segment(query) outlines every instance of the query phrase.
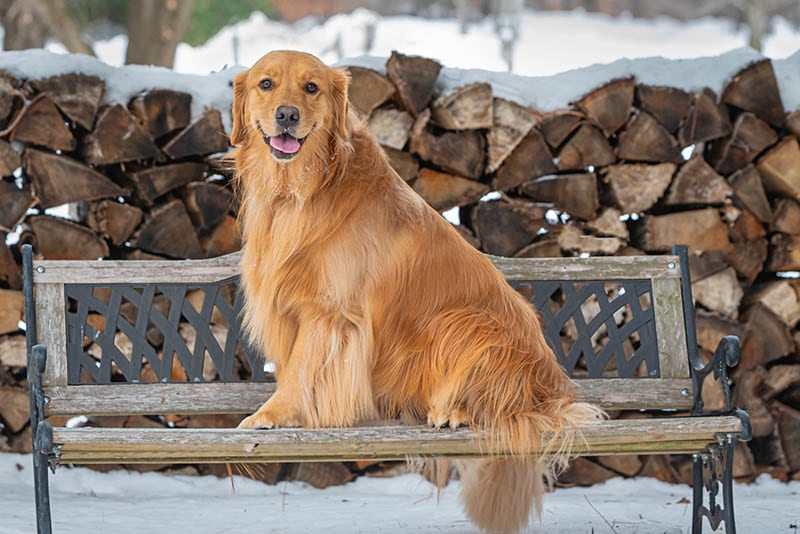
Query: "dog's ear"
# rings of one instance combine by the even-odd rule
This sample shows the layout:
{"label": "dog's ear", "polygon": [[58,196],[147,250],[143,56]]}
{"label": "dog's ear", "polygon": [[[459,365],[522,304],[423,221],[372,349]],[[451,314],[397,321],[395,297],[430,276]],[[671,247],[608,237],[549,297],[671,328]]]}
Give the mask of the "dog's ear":
{"label": "dog's ear", "polygon": [[333,137],[342,143],[348,143],[350,139],[350,127],[348,119],[348,99],[347,95],[350,78],[349,74],[345,69],[334,68],[330,70],[331,82],[331,87],[333,110]]}
{"label": "dog's ear", "polygon": [[234,84],[232,113],[232,128],[230,138],[231,145],[236,146],[242,144],[246,138],[247,134],[247,121],[246,117],[247,103],[247,94],[246,82],[249,71],[246,70],[236,75],[234,80]]}

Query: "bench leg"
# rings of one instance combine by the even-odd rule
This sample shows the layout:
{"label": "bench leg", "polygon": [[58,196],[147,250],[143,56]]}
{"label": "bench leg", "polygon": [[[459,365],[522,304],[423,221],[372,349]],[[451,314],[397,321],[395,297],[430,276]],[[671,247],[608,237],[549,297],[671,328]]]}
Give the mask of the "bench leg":
{"label": "bench leg", "polygon": [[[726,534],[736,534],[733,501],[733,464],[736,436],[729,435],[720,439],[718,444],[710,445],[704,453],[698,453],[693,456],[693,507],[692,534],[701,534],[703,529],[703,517],[707,518],[712,530],[715,531],[724,521]],[[705,505],[704,493],[708,493],[708,506]],[[718,503],[721,491],[722,503]]]}
{"label": "bench leg", "polygon": [[41,380],[45,368],[47,356],[46,348],[42,345],[34,345],[31,351],[28,362],[28,379],[30,394],[32,449],[37,530],[38,534],[50,534],[52,530],[50,507],[49,484],[48,472],[50,454],[53,450],[52,437],[52,426],[44,419],[44,406],[45,400]]}

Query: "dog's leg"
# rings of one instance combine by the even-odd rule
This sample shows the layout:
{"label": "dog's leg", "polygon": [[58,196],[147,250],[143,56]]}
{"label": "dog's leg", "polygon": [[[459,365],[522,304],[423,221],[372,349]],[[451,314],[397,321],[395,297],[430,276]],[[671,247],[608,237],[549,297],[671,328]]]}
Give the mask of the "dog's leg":
{"label": "dog's leg", "polygon": [[253,414],[244,419],[237,427],[243,429],[286,427],[299,427],[304,425],[301,409],[298,405],[298,401],[301,397],[300,384],[298,378],[299,374],[297,358],[290,358],[285,369],[281,370],[275,393]]}
{"label": "dog's leg", "polygon": [[427,425],[436,428],[442,428],[449,427],[454,430],[460,426],[464,426],[469,425],[471,420],[470,416],[464,408],[456,401],[458,393],[458,389],[456,385],[453,381],[445,381],[436,388],[431,398],[431,403],[427,415]]}

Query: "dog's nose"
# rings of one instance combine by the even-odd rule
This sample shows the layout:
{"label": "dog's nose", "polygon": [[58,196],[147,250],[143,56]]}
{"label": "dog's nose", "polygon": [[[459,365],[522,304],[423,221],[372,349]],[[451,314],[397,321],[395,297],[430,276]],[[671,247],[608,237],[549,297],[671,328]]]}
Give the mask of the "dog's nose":
{"label": "dog's nose", "polygon": [[287,128],[295,125],[299,122],[300,116],[300,111],[298,108],[291,106],[279,106],[276,111],[275,115],[276,123],[280,126]]}

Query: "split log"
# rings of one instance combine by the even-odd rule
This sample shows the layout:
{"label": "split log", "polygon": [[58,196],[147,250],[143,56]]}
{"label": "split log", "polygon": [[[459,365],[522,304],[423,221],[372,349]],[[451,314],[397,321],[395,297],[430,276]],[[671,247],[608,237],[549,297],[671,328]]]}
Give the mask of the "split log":
{"label": "split log", "polygon": [[430,117],[430,110],[425,110],[417,119],[412,129],[410,146],[411,152],[441,168],[447,171],[464,177],[476,179],[481,176],[484,166],[485,142],[483,135],[476,131],[446,132],[438,136],[426,130]]}
{"label": "split log", "polygon": [[721,339],[728,335],[735,335],[742,341],[746,340],[747,335],[747,331],[737,320],[725,317],[719,314],[698,308],[696,311],[696,324],[698,345],[710,353],[715,351]]}
{"label": "split log", "polygon": [[764,189],[761,177],[759,173],[753,165],[748,166],[738,171],[730,177],[730,183],[734,190],[735,198],[737,203],[747,208],[762,222],[768,224],[772,222],[773,218],[772,210]]}
{"label": "split log", "polygon": [[723,316],[734,320],[738,315],[738,310],[743,297],[743,291],[739,283],[734,269],[730,267],[702,279],[692,284],[692,292],[697,303],[712,311],[718,312]]}
{"label": "split log", "polygon": [[201,243],[206,257],[216,257],[235,252],[241,249],[241,237],[237,226],[236,219],[230,215],[225,215],[218,225],[213,229],[209,235],[202,238]]}
{"label": "split log", "polygon": [[731,133],[731,127],[726,107],[722,104],[717,104],[716,94],[709,89],[705,89],[694,96],[690,113],[686,118],[678,132],[678,139],[682,147],[723,137]]}
{"label": "split log", "polygon": [[405,151],[394,149],[383,145],[383,149],[392,167],[398,174],[401,178],[407,182],[413,181],[417,176],[419,172],[419,163],[413,155]]}
{"label": "split log", "polygon": [[431,99],[439,73],[442,67],[440,63],[431,59],[415,56],[402,55],[394,51],[386,64],[386,71],[389,78],[395,85],[400,100],[405,108],[415,117],[426,108]]}
{"label": "split log", "polygon": [[27,354],[26,339],[22,334],[17,336],[8,336],[0,337],[0,365],[3,366],[17,367],[21,368],[27,366]]}
{"label": "split log", "polygon": [[91,203],[88,213],[87,221],[90,227],[102,235],[110,239],[114,245],[120,246],[129,238],[141,221],[143,216],[142,210],[129,204],[123,204],[110,199]]}
{"label": "split log", "polygon": [[228,137],[223,128],[220,111],[214,109],[208,109],[198,119],[187,126],[163,147],[163,152],[172,159],[178,159],[191,156],[203,156],[215,153],[225,152],[230,148]]}
{"label": "split log", "polygon": [[557,237],[557,241],[562,250],[575,253],[587,253],[591,255],[613,255],[619,252],[626,244],[624,240],[614,237],[597,237],[589,235],[584,235],[578,227],[570,223],[562,228]]}
{"label": "split log", "polygon": [[449,130],[489,129],[493,124],[493,102],[491,85],[487,83],[471,83],[458,88],[449,94],[442,95],[431,104],[432,119],[435,124]]}
{"label": "split log", "polygon": [[42,208],[48,208],[71,202],[96,200],[106,198],[112,198],[125,195],[125,191],[103,175],[80,162],[67,157],[32,149],[27,149],[24,154],[23,165],[26,175],[32,179],[34,191]]}
{"label": "split log", "polygon": [[775,207],[774,218],[770,227],[771,231],[775,232],[779,232],[796,235],[800,235],[800,204],[794,200],[787,198],[782,198],[776,202]]}
{"label": "split log", "polygon": [[191,122],[191,104],[192,98],[191,94],[165,89],[154,89],[142,93],[131,100],[128,106],[130,111],[150,137],[155,140],[164,135],[186,127]]}
{"label": "split log", "polygon": [[351,80],[348,90],[348,99],[350,104],[361,117],[369,118],[373,111],[392,98],[395,92],[395,87],[387,77],[374,70],[362,67],[351,66],[347,67]]}
{"label": "split log", "polygon": [[95,128],[84,140],[83,152],[85,160],[92,165],[104,165],[139,160],[150,159],[163,160],[162,153],[125,107],[119,104],[115,104],[102,110],[99,114]]}
{"label": "split log", "polygon": [[800,146],[796,137],[792,136],[785,136],[779,143],[757,160],[756,166],[764,181],[764,185],[767,191],[780,196],[785,196],[800,201]]}
{"label": "split log", "polygon": [[97,77],[80,73],[69,73],[41,79],[30,81],[30,85],[36,90],[49,95],[58,107],[68,118],[88,131],[92,130],[97,113],[105,91],[105,81]]}
{"label": "split log", "polygon": [[750,416],[753,432],[753,437],[758,438],[767,437],[772,435],[774,427],[774,420],[763,401],[758,397],[757,393],[762,386],[765,376],[765,372],[762,366],[754,369],[754,370],[741,374],[733,391],[733,404],[747,411]]}
{"label": "split log", "polygon": [[7,233],[0,231],[0,285],[4,285],[12,289],[22,289],[22,282],[20,270],[11,251],[5,243]]}
{"label": "split log", "polygon": [[4,71],[0,71],[0,134],[5,135],[9,132],[19,114],[25,106],[25,98],[16,87],[17,82]]}
{"label": "split log", "polygon": [[701,156],[695,156],[681,166],[673,181],[669,191],[664,199],[664,203],[669,206],[680,205],[697,205],[724,204],[728,198],[733,195],[733,190],[726,180],[711,168]]}
{"label": "split log", "polygon": [[490,254],[510,257],[535,239],[539,230],[547,225],[544,218],[547,208],[530,203],[518,201],[501,201],[480,202],[472,211],[471,220],[477,236],[481,242],[483,251]]}
{"label": "split log", "polygon": [[0,417],[12,434],[19,432],[27,425],[30,418],[30,402],[27,391],[20,387],[0,386]]}
{"label": "split log", "polygon": [[586,458],[579,457],[574,459],[566,472],[560,476],[558,483],[567,486],[588,486],[601,483],[613,478],[617,475],[608,469]]}
{"label": "split log", "polygon": [[556,171],[552,156],[541,134],[535,128],[521,141],[511,154],[507,156],[503,164],[499,169],[495,178],[492,183],[492,187],[496,190],[507,190],[520,185],[532,179],[552,173]]}
{"label": "split log", "polygon": [[11,176],[14,171],[21,166],[21,156],[12,148],[10,144],[5,141],[0,139],[0,177]]}
{"label": "split log", "polygon": [[779,403],[777,425],[781,441],[789,468],[793,471],[800,470],[800,449],[797,445],[800,441],[800,411]]}
{"label": "split log", "polygon": [[626,123],[630,115],[634,99],[634,78],[626,78],[611,81],[593,90],[576,102],[577,107],[581,109],[586,115],[601,127],[606,136],[611,136]]}
{"label": "split log", "polygon": [[183,203],[177,199],[153,210],[146,219],[133,242],[133,245],[146,251],[164,255],[175,258],[185,258],[194,259],[203,257],[203,253],[190,218]]}
{"label": "split log", "polygon": [[605,237],[615,237],[623,240],[627,242],[630,237],[628,229],[624,222],[620,220],[621,212],[614,208],[604,208],[600,215],[596,218],[586,223],[585,227],[597,235]]}
{"label": "split log", "polygon": [[770,272],[800,271],[800,236],[777,233],[770,237],[770,246],[769,259],[766,265],[766,270]]}
{"label": "split log", "polygon": [[800,320],[800,297],[797,292],[796,287],[789,280],[780,280],[766,283],[759,286],[747,297],[746,302],[749,306],[757,303],[768,309],[783,321],[789,327],[794,328]]}
{"label": "split log", "polygon": [[763,269],[768,253],[768,240],[764,237],[759,239],[735,242],[733,248],[725,255],[731,266],[735,269],[740,277],[745,280],[748,285],[753,283]]}
{"label": "split log", "polygon": [[194,226],[206,230],[210,230],[219,224],[231,212],[235,213],[237,209],[237,204],[232,192],[224,187],[216,184],[203,182],[196,182],[187,184],[181,196]]}
{"label": "split log", "polygon": [[157,198],[179,187],[193,182],[202,180],[207,169],[206,165],[201,163],[185,162],[149,168],[128,174],[128,178],[134,183],[136,199],[147,205],[152,205]]}
{"label": "split log", "polygon": [[537,241],[523,248],[516,253],[513,257],[527,258],[563,257],[562,249],[557,239],[542,239],[544,240]]}
{"label": "split log", "polygon": [[474,248],[479,250],[481,249],[480,242],[473,231],[463,225],[459,224],[454,226],[454,227],[459,234],[468,244]]}
{"label": "split log", "polygon": [[643,464],[638,455],[628,454],[623,455],[603,456],[597,458],[598,462],[603,466],[615,472],[628,477],[636,476],[642,468]]}
{"label": "split log", "polygon": [[693,250],[710,250],[729,251],[732,246],[729,240],[727,225],[723,222],[716,208],[706,208],[657,216],[649,215],[644,218],[644,223],[639,225],[639,233],[638,237],[639,247],[648,252],[665,252],[670,250],[673,245],[680,244],[687,245]]}
{"label": "split log", "polygon": [[29,218],[36,242],[35,250],[48,260],[95,260],[99,258],[109,257],[109,250],[106,242],[89,229],[71,221],[45,215],[41,215]]}
{"label": "split log", "polygon": [[10,136],[10,141],[18,141],[42,146],[56,150],[67,152],[73,151],[77,146],[77,142],[70,131],[57,107],[47,95],[41,94],[36,97],[26,106],[13,129]]}
{"label": "split log", "polygon": [[599,207],[597,181],[595,174],[589,173],[576,173],[574,174],[552,175],[543,176],[527,182],[521,187],[522,193],[536,201],[551,203],[559,210],[564,211],[577,218],[585,220],[593,219]]}
{"label": "split log", "polygon": [[750,163],[765,149],[778,141],[778,137],[775,131],[768,124],[751,113],[745,112],[740,115],[734,124],[731,136],[721,140],[715,141],[707,152],[707,158],[717,171],[726,175],[738,170]]}
{"label": "split log", "polygon": [[332,486],[340,486],[351,480],[355,477],[342,462],[306,462],[297,464],[297,469],[292,478],[294,480],[304,482],[318,489],[323,489]]}
{"label": "split log", "polygon": [[548,144],[553,150],[557,150],[569,136],[573,134],[587,119],[584,115],[575,111],[558,111],[542,117],[539,127]]}
{"label": "split log", "polygon": [[690,279],[692,283],[712,275],[729,267],[730,263],[727,259],[726,254],[720,251],[703,251],[698,254],[689,254]]}
{"label": "split log", "polygon": [[617,149],[617,153],[620,159],[631,161],[650,162],[657,163],[666,162],[679,163],[682,159],[677,141],[662,125],[646,112],[637,111],[619,135],[619,143]]}
{"label": "split log", "polygon": [[766,400],[770,400],[778,396],[791,387],[800,384],[800,365],[789,364],[783,365],[778,364],[771,367],[767,373],[763,383],[763,388],[759,391],[760,397]]}
{"label": "split log", "polygon": [[[24,189],[19,191],[13,184],[9,184],[8,188],[4,187],[0,187],[0,231],[11,232],[13,231],[28,211],[36,202],[30,191]],[[1,180],[0,184],[4,184]]]}
{"label": "split log", "polygon": [[368,123],[368,129],[376,138],[380,144],[398,150],[402,150],[405,146],[408,140],[414,119],[408,112],[401,110],[390,108],[376,110],[371,116]]}
{"label": "split log", "polygon": [[563,145],[558,155],[557,166],[559,170],[585,170],[591,167],[598,167],[614,163],[616,159],[613,151],[606,138],[599,129],[589,124],[582,124],[573,136]]}
{"label": "split log", "polygon": [[514,102],[500,98],[493,98],[492,125],[487,135],[488,151],[486,172],[490,173],[497,170],[537,123],[537,115],[531,110]]}
{"label": "split log", "polygon": [[489,187],[479,182],[439,172],[429,169],[422,169],[413,186],[414,190],[430,205],[438,211],[443,211],[454,207],[467,205],[476,202],[489,191]]}
{"label": "split log", "polygon": [[757,303],[747,308],[743,315],[749,334],[742,348],[742,358],[757,365],[765,365],[795,352],[794,342],[790,327],[777,315],[763,304]]}
{"label": "split log", "polygon": [[743,110],[752,112],[762,119],[777,127],[782,126],[784,119],[784,111],[777,82],[770,59],[763,59],[749,65],[735,75],[723,91],[721,101],[739,108]]}
{"label": "split log", "polygon": [[677,166],[672,163],[663,163],[655,165],[637,164],[625,164],[609,166],[603,180],[608,183],[612,202],[624,213],[638,213],[646,211],[654,205],[667,189]]}
{"label": "split log", "polygon": [[800,137],[800,108],[786,115],[784,127],[790,132],[796,136]]}
{"label": "split log", "polygon": [[670,134],[676,134],[681,122],[689,113],[692,100],[692,95],[682,90],[671,87],[640,85],[637,89],[637,96],[641,108],[655,118]]}
{"label": "split log", "polygon": [[12,333],[19,331],[19,322],[23,320],[24,316],[24,299],[21,291],[9,289],[0,289],[0,335]]}

